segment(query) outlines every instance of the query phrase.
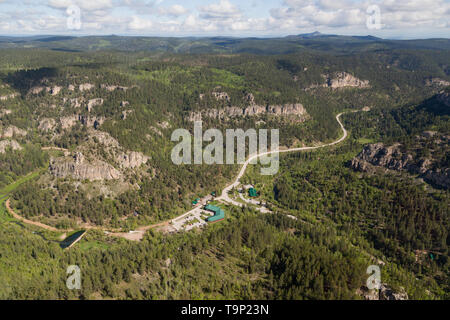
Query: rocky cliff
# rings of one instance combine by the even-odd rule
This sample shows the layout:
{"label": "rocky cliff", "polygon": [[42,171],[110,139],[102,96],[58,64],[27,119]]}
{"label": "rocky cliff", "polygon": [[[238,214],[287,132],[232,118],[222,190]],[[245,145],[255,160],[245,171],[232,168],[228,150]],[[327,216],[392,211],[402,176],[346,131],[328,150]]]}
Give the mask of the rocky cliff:
{"label": "rocky cliff", "polygon": [[[125,181],[129,173],[133,174],[137,173],[136,169],[149,162],[150,158],[139,152],[126,150],[121,146],[117,140],[107,133],[98,130],[88,129],[88,139],[78,146],[71,157],[66,156],[51,160],[49,171],[52,175],[58,178],[70,177],[77,180],[88,180],[92,181],[111,180],[121,179]],[[130,172],[129,170],[135,170]]]}
{"label": "rocky cliff", "polygon": [[7,127],[2,130],[2,128],[0,128],[0,138],[11,138],[15,136],[25,136],[27,135],[27,131],[24,130],[16,127],[14,126],[11,126]]}
{"label": "rocky cliff", "polygon": [[56,122],[54,119],[48,118],[44,118],[39,121],[38,129],[45,132],[47,131],[51,131],[55,128],[56,124]]}
{"label": "rocky cliff", "polygon": [[0,154],[1,154],[5,153],[8,148],[10,148],[14,151],[18,150],[22,150],[22,148],[18,142],[14,140],[3,140],[1,141],[0,142]]}
{"label": "rocky cliff", "polygon": [[340,72],[329,75],[322,75],[326,83],[312,85],[304,90],[308,91],[308,90],[312,89],[321,88],[321,87],[333,89],[333,90],[345,88],[362,88],[360,89],[371,88],[369,80],[362,80],[346,72]]}
{"label": "rocky cliff", "polygon": [[408,300],[409,298],[404,288],[400,288],[397,292],[392,289],[388,284],[382,283],[379,290],[375,289],[370,290],[366,287],[362,287],[356,292],[366,300]]}
{"label": "rocky cliff", "polygon": [[112,166],[105,162],[97,160],[92,163],[86,161],[83,154],[77,151],[72,158],[51,159],[49,170],[52,175],[58,178],[62,178],[71,177],[78,180],[89,180],[93,181],[104,180],[113,180],[122,178],[122,174]]}
{"label": "rocky cliff", "polygon": [[257,116],[265,114],[277,116],[296,116],[298,120],[304,120],[307,113],[303,105],[301,104],[272,105],[265,106],[256,105],[254,104],[244,108],[236,107],[228,107],[221,109],[211,109],[205,110],[201,112],[194,112],[190,113],[189,117],[189,121],[200,121],[204,117],[208,118],[225,120],[229,118],[244,117],[250,117]]}
{"label": "rocky cliff", "polygon": [[450,82],[439,78],[429,78],[428,80],[427,78],[425,82],[427,86],[436,86],[441,87],[450,86]]}
{"label": "rocky cliff", "polygon": [[[377,167],[397,171],[406,171],[412,174],[417,175],[425,181],[435,186],[446,189],[450,188],[450,170],[446,165],[444,159],[438,159],[434,158],[434,154],[441,154],[442,148],[448,148],[450,141],[450,137],[437,135],[436,133],[425,132],[422,136],[417,139],[415,147],[406,148],[398,143],[391,146],[386,146],[382,143],[372,144],[365,146],[361,153],[351,161],[351,167],[356,170],[364,172],[373,172]],[[423,149],[423,145],[427,144],[431,139],[435,144],[435,149],[430,150],[430,154],[426,157],[414,154],[413,150]],[[438,149],[440,152],[433,152]]]}
{"label": "rocky cliff", "polygon": [[141,153],[137,152],[130,152],[128,153],[124,153],[120,154],[117,158],[117,162],[119,163],[122,168],[129,168],[133,169],[141,166],[142,165],[147,163],[149,159],[150,158],[146,156]]}
{"label": "rocky cliff", "polygon": [[334,75],[334,77],[330,75],[326,76],[326,82],[324,86],[329,88],[336,89],[348,87],[364,88],[368,88],[370,87],[369,82],[368,80],[361,80],[350,74],[345,72],[339,72]]}

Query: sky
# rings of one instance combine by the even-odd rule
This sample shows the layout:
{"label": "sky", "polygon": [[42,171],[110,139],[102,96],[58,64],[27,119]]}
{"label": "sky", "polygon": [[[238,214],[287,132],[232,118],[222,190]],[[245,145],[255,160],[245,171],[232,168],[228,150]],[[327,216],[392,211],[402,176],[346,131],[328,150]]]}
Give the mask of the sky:
{"label": "sky", "polygon": [[317,31],[329,34],[356,35],[371,35],[384,38],[401,39],[428,38],[450,38],[450,0],[182,0],[0,0],[0,35],[70,35],[74,36],[93,35],[111,35],[182,36],[201,36],[272,37],[306,33]]}

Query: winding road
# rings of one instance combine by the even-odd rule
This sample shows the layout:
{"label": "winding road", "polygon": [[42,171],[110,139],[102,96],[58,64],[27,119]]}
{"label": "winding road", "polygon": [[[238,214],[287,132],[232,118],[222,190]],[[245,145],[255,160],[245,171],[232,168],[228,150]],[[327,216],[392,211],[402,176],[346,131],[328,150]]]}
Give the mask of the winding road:
{"label": "winding road", "polygon": [[[312,147],[304,147],[281,150],[275,150],[253,155],[244,163],[238,175],[232,184],[223,189],[221,196],[214,200],[231,204],[237,206],[241,207],[244,205],[230,198],[229,192],[241,184],[240,180],[244,175],[249,164],[254,160],[260,157],[280,153],[288,153],[319,149],[336,145],[344,141],[348,137],[348,133],[340,119],[344,113],[340,113],[335,117],[343,132],[343,136],[337,140],[331,143]],[[168,226],[170,222],[182,219],[199,210],[197,207],[173,219],[153,225],[140,227],[135,231],[127,233],[116,232],[114,233],[109,233],[110,235],[125,238],[129,240],[140,241],[148,230],[163,226]],[[61,231],[49,226],[36,222],[25,219],[13,211],[9,204],[9,199],[6,203],[7,210],[17,219],[27,224],[34,225],[50,231]],[[91,227],[87,229],[105,230],[105,228]],[[61,151],[66,149],[54,148],[46,148],[49,149],[57,149]],[[357,110],[352,112],[358,112]]]}
{"label": "winding road", "polygon": [[251,156],[244,164],[234,182],[230,185],[224,189],[220,197],[215,199],[218,201],[223,201],[232,204],[236,206],[242,207],[244,204],[237,202],[229,197],[229,193],[232,189],[237,187],[241,184],[240,180],[244,175],[249,164],[254,160],[260,157],[278,153],[287,153],[303,151],[310,150],[314,150],[331,146],[336,145],[342,142],[348,137],[348,133],[341,121],[340,118],[344,113],[341,113],[336,116],[336,119],[340,126],[343,132],[343,136],[339,139],[331,143],[313,147],[305,147],[295,148],[283,150],[276,150],[258,154]]}

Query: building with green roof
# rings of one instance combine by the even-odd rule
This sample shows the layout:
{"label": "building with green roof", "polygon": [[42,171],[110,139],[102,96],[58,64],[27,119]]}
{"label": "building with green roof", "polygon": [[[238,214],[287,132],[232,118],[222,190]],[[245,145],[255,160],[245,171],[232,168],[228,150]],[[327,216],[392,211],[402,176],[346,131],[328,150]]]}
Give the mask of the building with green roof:
{"label": "building with green roof", "polygon": [[254,198],[258,197],[258,193],[257,193],[256,189],[252,188],[250,188],[248,192],[250,197]]}
{"label": "building with green roof", "polygon": [[207,218],[206,221],[212,223],[223,220],[225,218],[225,214],[224,210],[216,206],[209,204],[204,207],[204,210],[214,213],[214,216]]}

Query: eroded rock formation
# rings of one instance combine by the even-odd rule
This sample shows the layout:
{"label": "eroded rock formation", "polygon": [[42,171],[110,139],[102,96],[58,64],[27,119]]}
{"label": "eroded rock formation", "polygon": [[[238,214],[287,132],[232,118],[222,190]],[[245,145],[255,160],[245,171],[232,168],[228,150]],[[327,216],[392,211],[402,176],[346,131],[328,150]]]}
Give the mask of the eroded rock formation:
{"label": "eroded rock formation", "polygon": [[146,156],[139,152],[133,152],[135,151],[131,152],[125,153],[120,154],[117,158],[117,162],[119,163],[122,168],[130,168],[132,169],[140,167],[142,165],[147,163],[149,159],[150,158]]}
{"label": "eroded rock formation", "polygon": [[205,110],[201,112],[194,112],[190,113],[189,117],[189,121],[200,121],[203,117],[215,119],[223,119],[239,117],[252,116],[257,116],[265,114],[273,115],[278,116],[296,116],[302,119],[307,114],[305,109],[302,104],[287,104],[285,105],[273,105],[265,106],[255,105],[251,105],[245,108],[235,107],[228,107],[221,109],[211,109]]}
{"label": "eroded rock formation", "polygon": [[[25,136],[27,135],[27,131],[24,130],[16,127],[14,126],[10,126],[8,127],[3,129],[3,132],[0,131],[0,137],[3,138],[11,138],[15,136]],[[0,129],[1,131],[1,127]]]}
{"label": "eroded rock formation", "polygon": [[10,148],[15,151],[16,150],[22,150],[22,148],[18,142],[14,140],[3,140],[1,141],[0,142],[0,154],[1,154],[5,153],[8,148]]}
{"label": "eroded rock formation", "polygon": [[[357,171],[366,172],[373,172],[377,167],[397,171],[406,171],[412,174],[416,174],[427,182],[438,187],[448,189],[450,186],[450,169],[437,164],[437,160],[432,158],[432,154],[429,158],[415,158],[412,154],[407,151],[402,151],[402,147],[399,143],[391,146],[386,146],[381,143],[366,145],[361,153],[351,161],[351,167]],[[448,136],[443,136],[437,139],[434,134],[424,133],[423,137],[434,138],[438,146],[448,147],[450,141]]]}
{"label": "eroded rock formation", "polygon": [[346,72],[340,72],[334,75],[334,77],[330,75],[326,76],[326,82],[324,86],[329,88],[336,89],[348,87],[364,88],[368,88],[370,87],[369,82],[368,80],[361,80],[350,74]]}
{"label": "eroded rock formation", "polygon": [[122,178],[122,174],[112,166],[105,162],[97,160],[92,163],[86,161],[82,153],[76,152],[70,160],[70,158],[52,159],[50,163],[49,170],[52,175],[58,178],[63,178],[70,177],[74,179],[95,181],[102,180],[114,180]]}

